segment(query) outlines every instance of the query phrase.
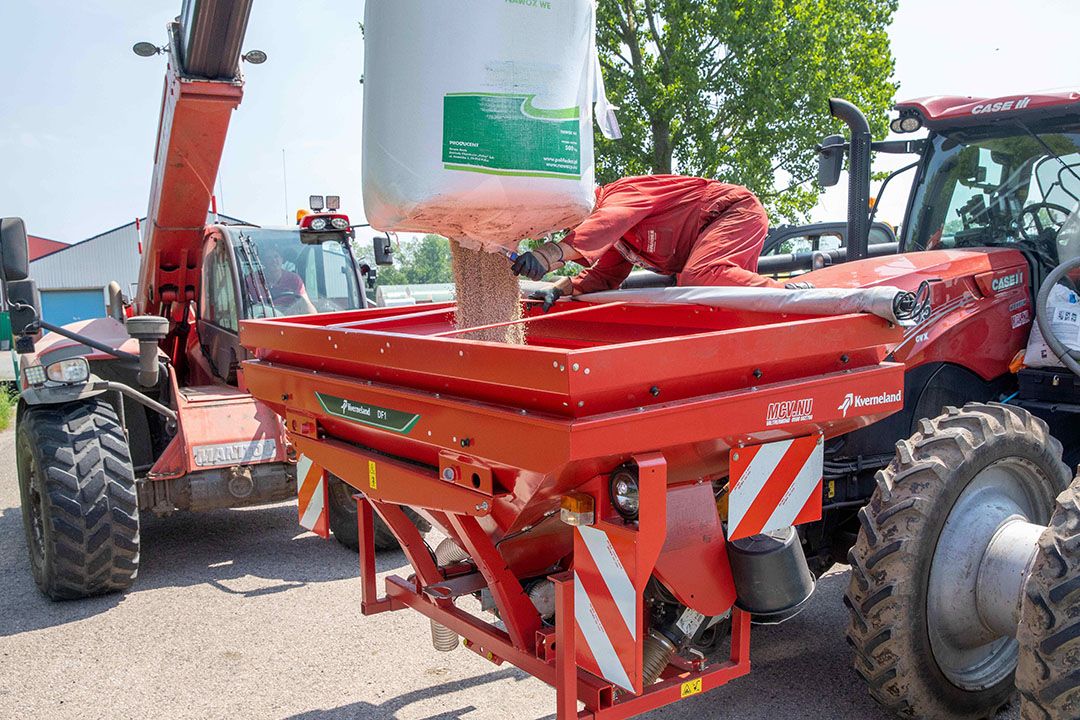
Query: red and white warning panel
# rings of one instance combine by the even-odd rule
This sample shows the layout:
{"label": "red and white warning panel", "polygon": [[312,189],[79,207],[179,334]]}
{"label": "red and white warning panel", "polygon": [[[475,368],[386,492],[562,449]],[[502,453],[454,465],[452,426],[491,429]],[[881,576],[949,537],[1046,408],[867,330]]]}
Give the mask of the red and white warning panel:
{"label": "red and white warning panel", "polygon": [[732,485],[728,502],[728,538],[733,540],[821,519],[822,512],[823,440],[819,434],[754,446],[733,449],[731,454],[730,475]]}
{"label": "red and white warning panel", "polygon": [[309,458],[301,454],[297,461],[297,481],[299,525],[325,538],[329,538],[328,493],[325,470],[312,462]]}
{"label": "red and white warning panel", "polygon": [[603,529],[585,526],[575,528],[574,580],[574,613],[576,622],[578,662],[581,667],[624,689],[637,693],[641,692],[642,615],[639,590],[632,579],[636,557],[633,534],[602,523]]}

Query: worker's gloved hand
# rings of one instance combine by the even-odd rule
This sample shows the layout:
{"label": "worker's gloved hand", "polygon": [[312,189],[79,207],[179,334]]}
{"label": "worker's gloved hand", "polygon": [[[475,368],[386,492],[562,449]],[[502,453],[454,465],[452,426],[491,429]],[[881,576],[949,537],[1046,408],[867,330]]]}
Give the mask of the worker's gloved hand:
{"label": "worker's gloved hand", "polygon": [[534,250],[520,254],[511,267],[512,272],[519,276],[523,275],[532,280],[539,280],[550,271],[560,268],[564,265],[562,248],[559,243],[545,243]]}
{"label": "worker's gloved hand", "polygon": [[572,294],[572,285],[569,277],[564,277],[553,283],[545,284],[545,286],[534,291],[529,295],[530,299],[538,300],[542,302],[542,309],[544,313],[548,312],[555,303],[561,298]]}
{"label": "worker's gloved hand", "polygon": [[806,281],[796,281],[785,284],[785,289],[814,289],[815,287],[813,283]]}

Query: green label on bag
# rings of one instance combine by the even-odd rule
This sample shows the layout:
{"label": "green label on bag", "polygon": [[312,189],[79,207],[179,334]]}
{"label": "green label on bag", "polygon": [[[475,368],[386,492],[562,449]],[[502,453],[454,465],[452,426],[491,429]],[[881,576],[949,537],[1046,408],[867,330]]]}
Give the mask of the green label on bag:
{"label": "green label on bag", "polygon": [[331,415],[377,428],[405,434],[411,431],[421,417],[417,414],[412,414],[368,404],[356,402],[330,395],[316,392],[316,396],[323,409]]}
{"label": "green label on bag", "polygon": [[569,179],[580,179],[580,109],[576,107],[552,110],[536,108],[532,103],[534,95],[516,94],[454,93],[444,96],[443,159],[445,169],[501,175]]}

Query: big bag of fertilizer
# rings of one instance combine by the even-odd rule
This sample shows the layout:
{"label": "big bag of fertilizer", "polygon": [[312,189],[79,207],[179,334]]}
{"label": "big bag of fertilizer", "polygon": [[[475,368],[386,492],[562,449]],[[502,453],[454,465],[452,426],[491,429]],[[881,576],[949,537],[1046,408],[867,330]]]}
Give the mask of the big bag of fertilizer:
{"label": "big bag of fertilizer", "polygon": [[591,211],[594,201],[593,108],[606,136],[619,136],[612,109],[605,99],[595,46],[595,0],[367,0],[365,12],[365,60],[363,134],[363,198],[367,220],[379,231],[433,232],[453,238],[471,249],[516,248],[519,241],[576,225]]}
{"label": "big bag of fertilizer", "polygon": [[[1050,328],[1056,338],[1070,350],[1080,351],[1080,297],[1074,292],[1059,284],[1051,288],[1047,302],[1047,313]],[[1025,352],[1024,363],[1030,367],[1060,367],[1063,363],[1048,345],[1036,321],[1033,325]]]}

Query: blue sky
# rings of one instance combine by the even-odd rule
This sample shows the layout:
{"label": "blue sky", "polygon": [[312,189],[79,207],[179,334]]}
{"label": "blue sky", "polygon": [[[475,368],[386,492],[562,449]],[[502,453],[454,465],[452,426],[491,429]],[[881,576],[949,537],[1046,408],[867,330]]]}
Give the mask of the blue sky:
{"label": "blue sky", "polygon": [[[181,0],[37,0],[31,3],[0,3],[0,25],[6,32],[0,51],[0,215],[22,215],[32,233],[66,241],[79,240],[145,215],[164,69],[164,58],[140,59],[129,47],[139,39],[165,44],[165,23],[179,12]],[[223,160],[219,191],[222,211],[263,224],[283,223],[313,193],[341,194],[346,211],[361,216],[360,169],[362,38],[357,24],[363,13],[363,2],[256,0],[244,48],[265,50],[271,59],[264,66],[246,66],[245,99],[233,120]],[[1076,35],[1080,22],[1080,2],[1067,0],[901,0],[892,35],[901,98],[933,94],[998,94],[1080,85],[1080,69],[1075,60]],[[815,216],[842,218],[844,210],[843,192],[828,194]],[[904,187],[890,188],[881,215],[898,223]],[[283,197],[282,150],[286,151],[289,197]]]}

